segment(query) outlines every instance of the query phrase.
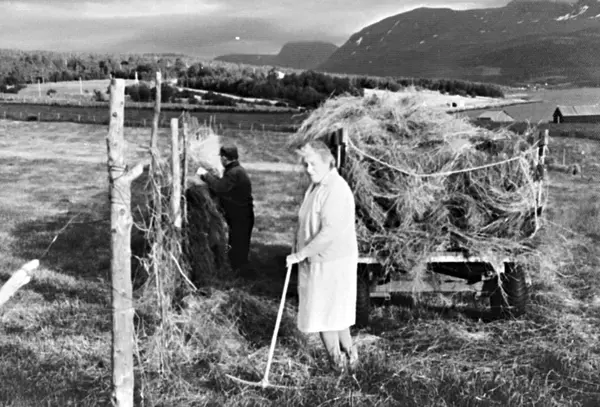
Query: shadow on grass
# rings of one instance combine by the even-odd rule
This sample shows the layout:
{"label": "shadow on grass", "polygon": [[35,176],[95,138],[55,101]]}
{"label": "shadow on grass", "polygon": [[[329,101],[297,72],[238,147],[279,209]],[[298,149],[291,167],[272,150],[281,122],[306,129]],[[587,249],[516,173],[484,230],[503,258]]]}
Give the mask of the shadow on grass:
{"label": "shadow on grass", "polygon": [[[110,228],[109,213],[104,209],[94,211],[94,208],[84,207],[73,207],[67,212],[56,216],[40,218],[18,224],[12,231],[15,242],[12,248],[15,255],[27,259],[39,259],[41,266],[76,279],[99,279],[103,281],[107,279],[110,262]],[[79,297],[90,302],[99,302],[97,290],[81,290],[80,286],[71,287],[67,284],[51,284],[38,281],[34,278],[31,283],[30,288],[43,295],[47,300],[52,301],[58,296]],[[99,194],[91,198],[96,201],[102,199]],[[56,239],[46,254],[46,250],[56,236]],[[104,200],[108,199],[105,193]]]}
{"label": "shadow on grass", "polygon": [[18,406],[45,405],[59,406],[76,405],[82,406],[103,405],[103,400],[108,402],[110,386],[110,376],[98,374],[106,368],[106,361],[99,357],[92,355],[83,359],[65,358],[60,356],[61,350],[57,349],[55,354],[47,354],[43,357],[37,352],[14,343],[0,344],[0,354],[4,355],[0,372],[0,379],[3,384],[0,388],[0,404],[4,406]]}
{"label": "shadow on grass", "polygon": [[[71,205],[68,210],[58,215],[42,217],[17,224],[12,230],[14,242],[11,248],[14,255],[26,259],[39,259],[41,267],[67,277],[63,282],[60,278],[50,280],[34,278],[27,287],[43,295],[46,300],[52,301],[62,297],[78,298],[87,302],[103,303],[107,301],[105,290],[98,290],[97,283],[110,284],[110,247],[111,243],[110,224],[110,209],[108,192],[91,195],[85,204]],[[134,226],[132,230],[132,270],[136,270],[139,265],[135,256],[143,251],[143,233]],[[140,201],[134,189],[132,210],[135,218],[135,204]],[[77,284],[85,280],[91,284]]]}
{"label": "shadow on grass", "polygon": [[[397,315],[397,322],[401,324],[412,319],[442,319],[450,321],[470,320],[476,322],[480,321],[485,323],[497,321],[501,318],[489,308],[488,300],[473,301],[470,294],[456,294],[456,304],[448,305],[436,305],[435,296],[424,295],[419,299],[413,296],[405,294],[395,294],[388,300],[371,298],[372,308],[398,307],[405,310]],[[284,284],[286,271],[285,258],[290,252],[290,245],[257,243],[253,242],[251,257],[251,271],[235,283],[252,295],[258,295],[280,300]],[[386,319],[381,319],[374,318],[369,328],[372,334],[377,334],[394,329]],[[293,267],[286,302],[293,303],[297,301],[297,268]]]}
{"label": "shadow on grass", "polygon": [[370,326],[371,333],[378,335],[384,332],[399,328],[409,321],[416,320],[428,320],[465,321],[489,323],[503,319],[500,315],[492,311],[487,300],[476,301],[470,298],[471,294],[455,294],[457,298],[449,304],[440,304],[435,294],[424,294],[419,298],[406,294],[395,293],[389,300],[377,299],[372,299],[372,306],[385,309],[395,307],[398,311],[393,312],[393,321],[388,317],[377,317],[372,320]]}
{"label": "shadow on grass", "polygon": [[[265,296],[280,299],[284,284],[287,270],[286,265],[286,256],[290,254],[290,245],[257,243],[253,242],[251,246],[250,263],[250,270],[246,275],[242,276],[242,282],[245,286],[249,294]],[[287,298],[293,297],[297,297],[297,267],[293,266],[288,289]]]}

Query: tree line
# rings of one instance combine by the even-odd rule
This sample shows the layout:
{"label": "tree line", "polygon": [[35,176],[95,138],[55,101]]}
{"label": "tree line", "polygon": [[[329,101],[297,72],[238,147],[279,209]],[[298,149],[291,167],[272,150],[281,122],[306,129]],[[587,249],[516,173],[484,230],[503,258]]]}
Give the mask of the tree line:
{"label": "tree line", "polygon": [[[178,79],[177,85],[214,92],[205,97],[209,103],[225,105],[238,103],[234,100],[214,93],[227,93],[243,97],[278,100],[280,104],[314,108],[328,98],[342,94],[363,95],[365,89],[384,89],[395,91],[408,86],[439,91],[443,93],[472,96],[504,97],[501,88],[495,85],[458,80],[441,79],[332,75],[311,71],[301,72],[282,68],[278,70],[272,67],[257,67],[213,61],[206,63],[200,63],[187,56],[156,54],[127,55],[39,52],[0,50],[0,92],[16,93],[27,84],[76,80],[106,79],[110,76],[127,79],[134,79],[136,74],[141,81],[153,80],[155,70],[160,70],[164,78]],[[153,100],[152,88],[140,85],[135,89],[131,88],[127,91],[133,101]],[[182,97],[177,91],[163,88],[163,96]],[[194,101],[193,97],[188,95],[190,101]]]}

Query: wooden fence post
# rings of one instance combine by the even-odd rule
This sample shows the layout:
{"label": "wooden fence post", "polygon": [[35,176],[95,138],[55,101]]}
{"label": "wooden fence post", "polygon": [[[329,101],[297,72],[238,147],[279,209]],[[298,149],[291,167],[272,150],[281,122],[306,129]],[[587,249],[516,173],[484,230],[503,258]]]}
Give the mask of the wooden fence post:
{"label": "wooden fence post", "polygon": [[126,167],[125,156],[126,143],[123,134],[124,116],[124,95],[125,81],[121,79],[112,79],[110,86],[110,117],[107,141],[109,181],[110,182],[111,222],[112,321],[112,403],[118,407],[132,407],[134,399],[134,382],[133,349],[135,340],[133,318],[134,313],[132,296],[130,235],[133,222],[131,214],[131,184],[143,171],[143,163],[138,164],[130,170]]}
{"label": "wooden fence post", "polygon": [[179,149],[179,145],[178,118],[172,118],[170,123],[171,125],[171,138],[172,160],[172,183],[171,206],[171,212],[174,226],[178,229],[181,228],[182,223],[181,212],[181,161]]}
{"label": "wooden fence post", "polygon": [[[182,138],[183,148],[182,155],[183,153],[182,162],[182,174],[181,181],[182,189],[185,193],[186,184],[188,168],[188,155],[189,145],[188,147],[189,139],[189,125],[188,120],[190,116],[185,115],[182,122]],[[183,221],[187,223],[187,202],[184,201],[182,211],[183,209]]]}
{"label": "wooden fence post", "polygon": [[[549,131],[547,129],[542,132],[540,130],[539,136],[538,159],[538,169],[540,172],[540,176],[542,180],[545,179],[546,172],[545,165],[545,161],[547,149],[549,135]],[[543,194],[543,182],[540,180],[537,193],[537,205],[540,205]]]}
{"label": "wooden fence post", "polygon": [[156,92],[154,110],[154,114],[152,123],[151,136],[151,149],[152,153],[158,155],[158,132],[160,116],[161,98],[161,72],[157,70],[156,75]]}

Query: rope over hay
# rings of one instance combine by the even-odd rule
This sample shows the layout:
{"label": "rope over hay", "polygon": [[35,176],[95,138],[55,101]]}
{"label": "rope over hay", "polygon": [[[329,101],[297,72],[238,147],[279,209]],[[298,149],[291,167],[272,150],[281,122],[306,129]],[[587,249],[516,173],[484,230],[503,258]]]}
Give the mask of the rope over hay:
{"label": "rope over hay", "polygon": [[347,158],[342,172],[354,192],[357,208],[357,230],[361,254],[379,257],[387,267],[421,274],[423,267],[417,267],[434,251],[459,251],[496,258],[519,255],[525,257],[532,253],[532,236],[537,228],[536,198],[537,194],[533,177],[536,163],[536,140],[532,130],[521,136],[505,129],[489,130],[474,126],[465,119],[419,105],[416,98],[394,99],[390,97],[360,97],[342,96],[327,101],[304,121],[290,143],[290,148],[298,148],[309,140],[324,139],[341,127],[348,129]]}
{"label": "rope over hay", "polygon": [[387,167],[387,168],[392,169],[406,175],[418,177],[428,177],[447,176],[460,173],[480,170],[507,163],[518,160],[524,159],[526,155],[534,152],[535,146],[516,157],[493,163],[482,165],[477,167],[460,169],[452,171],[427,174],[417,174],[394,166],[384,162],[360,150],[349,140],[348,142],[348,146],[356,150],[360,154]]}

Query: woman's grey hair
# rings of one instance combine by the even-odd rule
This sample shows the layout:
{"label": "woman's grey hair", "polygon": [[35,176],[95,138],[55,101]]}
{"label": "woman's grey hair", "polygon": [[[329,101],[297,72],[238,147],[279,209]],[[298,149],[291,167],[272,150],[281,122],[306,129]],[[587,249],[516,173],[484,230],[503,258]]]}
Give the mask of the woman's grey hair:
{"label": "woman's grey hair", "polygon": [[329,162],[330,168],[334,168],[336,164],[335,162],[335,158],[332,154],[330,149],[324,141],[320,140],[311,140],[298,149],[298,152],[302,159],[304,160],[306,156],[312,153],[316,153],[324,162]]}

